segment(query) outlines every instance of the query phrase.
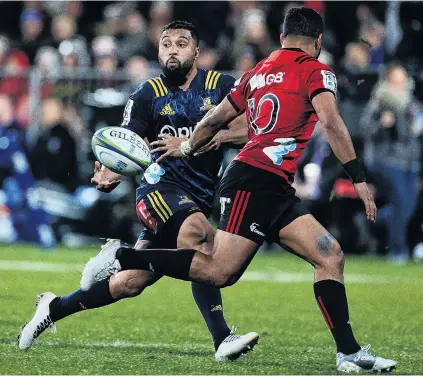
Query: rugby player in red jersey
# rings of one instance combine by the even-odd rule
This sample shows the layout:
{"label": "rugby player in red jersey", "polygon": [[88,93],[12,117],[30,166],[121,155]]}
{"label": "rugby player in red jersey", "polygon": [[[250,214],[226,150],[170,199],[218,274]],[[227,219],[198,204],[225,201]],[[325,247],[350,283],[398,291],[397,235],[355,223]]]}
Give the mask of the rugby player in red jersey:
{"label": "rugby player in red jersey", "polygon": [[319,307],[334,338],[337,348],[336,362],[338,371],[348,372],[371,371],[388,372],[395,368],[397,362],[371,354],[368,346],[361,347],[356,340],[351,329],[343,274],[344,256],[339,244],[319,222],[304,208],[291,185],[303,152],[318,120],[334,153],[350,176],[357,194],[364,204],[368,219],[372,221],[376,220],[376,205],[366,183],[366,175],[357,157],[346,127],[338,112],[335,98],[337,86],[336,76],[331,69],[317,60],[322,44],[323,22],[319,14],[310,8],[292,8],[285,17],[283,33],[281,37],[282,49],[276,51],[242,76],[225,99],[198,123],[191,138],[178,146],[166,140],[155,142],[156,151],[164,152],[160,158],[185,156],[191,158],[204,151],[203,147],[223,125],[245,111],[249,121],[248,142],[228,168],[220,186],[221,218],[214,242],[213,255],[202,254],[192,249],[136,251],[126,247],[105,250],[85,266],[84,278],[103,279],[114,270],[139,268],[158,272],[178,279],[189,280],[220,287],[230,286],[239,279],[265,239],[275,242],[315,266],[314,292]]}

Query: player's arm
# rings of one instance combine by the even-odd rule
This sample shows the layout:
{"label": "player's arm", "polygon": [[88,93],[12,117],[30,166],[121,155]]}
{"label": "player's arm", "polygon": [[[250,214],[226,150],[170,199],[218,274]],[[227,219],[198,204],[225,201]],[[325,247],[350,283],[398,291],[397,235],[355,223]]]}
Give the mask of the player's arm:
{"label": "player's arm", "polygon": [[213,137],[211,141],[197,150],[194,155],[199,155],[207,152],[213,150],[218,150],[221,145],[226,143],[238,145],[243,145],[247,142],[248,134],[248,125],[246,115],[242,114],[229,123],[227,129],[223,129],[219,130],[217,134]]}
{"label": "player's arm", "polygon": [[354,184],[355,189],[360,199],[364,202],[368,219],[375,221],[376,217],[376,206],[372,195],[367,185],[365,172],[360,162],[357,158],[351,138],[347,128],[339,113],[334,94],[328,91],[323,91],[312,98],[312,103],[320,122],[324,133],[332,150],[337,158],[341,163]]}

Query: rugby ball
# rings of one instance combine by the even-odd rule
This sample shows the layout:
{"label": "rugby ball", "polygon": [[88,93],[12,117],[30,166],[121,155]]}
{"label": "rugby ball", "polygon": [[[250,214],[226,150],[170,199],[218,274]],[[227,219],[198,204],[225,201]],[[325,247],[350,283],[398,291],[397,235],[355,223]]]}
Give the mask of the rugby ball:
{"label": "rugby ball", "polygon": [[152,158],[149,147],[141,137],[132,131],[121,127],[106,127],[99,130],[93,135],[91,145],[94,153],[98,161],[114,172],[127,176],[131,176],[143,173],[148,166],[152,163]]}

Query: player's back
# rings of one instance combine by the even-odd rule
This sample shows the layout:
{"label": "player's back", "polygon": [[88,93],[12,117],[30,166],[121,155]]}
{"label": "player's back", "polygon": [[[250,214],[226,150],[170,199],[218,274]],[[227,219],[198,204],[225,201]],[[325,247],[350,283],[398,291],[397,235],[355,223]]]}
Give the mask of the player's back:
{"label": "player's back", "polygon": [[288,182],[292,183],[301,156],[318,120],[311,102],[314,96],[323,91],[336,92],[336,78],[332,71],[318,60],[299,49],[282,49],[272,53],[268,58],[263,60],[252,70],[243,75],[230,96],[230,100],[237,107],[244,106],[249,120],[249,134],[247,143],[236,159],[284,177]]}

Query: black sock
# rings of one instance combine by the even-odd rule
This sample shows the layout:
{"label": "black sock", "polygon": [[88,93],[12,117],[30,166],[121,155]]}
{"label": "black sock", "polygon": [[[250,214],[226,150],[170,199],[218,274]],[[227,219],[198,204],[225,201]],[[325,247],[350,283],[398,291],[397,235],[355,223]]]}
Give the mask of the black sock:
{"label": "black sock", "polygon": [[152,271],[175,278],[188,281],[189,280],[189,273],[192,260],[196,252],[194,249],[177,249],[173,250],[165,249],[150,249],[136,250],[131,248],[123,247],[117,251],[116,256],[120,263],[123,270],[134,269],[138,269]]}
{"label": "black sock", "polygon": [[208,286],[193,282],[192,285],[192,291],[194,298],[212,336],[214,344],[216,350],[222,342],[230,333],[230,331],[224,318],[222,299],[220,289],[214,287]]}
{"label": "black sock", "polygon": [[349,316],[348,305],[345,287],[342,283],[334,280],[325,280],[314,283],[314,288],[315,298],[328,326],[330,329],[336,343],[337,351],[346,354],[352,354],[360,350],[360,346],[357,342],[353,334],[352,329],[349,323]]}
{"label": "black sock", "polygon": [[57,321],[75,313],[83,310],[97,308],[111,304],[119,300],[120,299],[115,299],[111,296],[109,288],[109,278],[107,278],[94,284],[89,290],[85,291],[79,289],[66,296],[55,298],[50,304],[50,316],[53,322],[57,322]]}

